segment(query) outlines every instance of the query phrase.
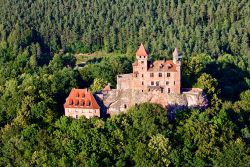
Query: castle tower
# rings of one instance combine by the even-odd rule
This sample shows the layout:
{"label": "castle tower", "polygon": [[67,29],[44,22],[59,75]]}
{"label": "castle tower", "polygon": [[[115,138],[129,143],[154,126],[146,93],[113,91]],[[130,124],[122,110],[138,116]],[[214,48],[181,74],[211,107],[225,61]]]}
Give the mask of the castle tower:
{"label": "castle tower", "polygon": [[148,53],[145,48],[143,44],[142,43],[136,53],[136,62],[133,66],[134,79],[133,83],[133,87],[142,91],[142,92],[147,89],[146,78],[148,67]]}
{"label": "castle tower", "polygon": [[179,94],[181,93],[181,64],[182,56],[179,52],[177,48],[176,47],[173,53],[173,62],[176,66],[177,73],[176,74],[174,79],[175,81],[175,88],[174,88],[176,93]]}
{"label": "castle tower", "polygon": [[138,62],[138,66],[142,67],[141,68],[140,72],[141,71],[147,71],[147,64],[148,58],[148,54],[143,44],[142,43],[136,53],[136,58]]}

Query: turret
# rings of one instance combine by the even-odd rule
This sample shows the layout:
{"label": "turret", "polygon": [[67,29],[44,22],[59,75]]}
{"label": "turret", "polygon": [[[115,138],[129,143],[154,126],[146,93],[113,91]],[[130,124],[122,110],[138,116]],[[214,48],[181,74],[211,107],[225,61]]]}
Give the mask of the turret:
{"label": "turret", "polygon": [[173,53],[173,61],[175,64],[179,64],[180,65],[181,64],[182,56],[179,52],[177,48],[176,47]]}
{"label": "turret", "polygon": [[143,44],[142,43],[136,53],[136,57],[138,64],[138,66],[140,66],[142,71],[143,71],[147,70],[148,54]]}

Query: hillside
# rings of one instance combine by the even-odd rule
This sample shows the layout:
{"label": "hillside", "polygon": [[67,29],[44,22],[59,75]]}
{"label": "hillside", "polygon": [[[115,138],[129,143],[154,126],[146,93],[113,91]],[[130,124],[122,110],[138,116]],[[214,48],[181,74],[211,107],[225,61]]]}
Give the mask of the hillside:
{"label": "hillside", "polygon": [[[188,0],[57,0],[0,0],[0,149],[0,166],[125,166],[230,166],[235,167],[250,166],[250,32],[250,0],[204,0],[200,1]],[[116,75],[130,73],[132,69],[132,64],[135,60],[135,52],[140,43],[144,43],[150,54],[149,61],[157,59],[171,59],[173,50],[177,47],[183,55],[181,74],[181,86],[185,88],[202,88],[208,100],[208,109],[177,109],[175,115],[170,119],[169,111],[160,105],[145,103],[131,107],[126,114],[122,114],[109,118],[97,118],[87,119],[83,117],[76,119],[65,117],[63,105],[72,88],[89,88],[93,92],[101,91],[109,82],[114,89],[116,85]],[[75,68],[77,64],[84,61],[84,66],[80,68]],[[124,98],[132,99],[124,93]]]}
{"label": "hillside", "polygon": [[[144,42],[152,54],[168,54],[172,52],[172,48],[178,47],[187,55],[195,53],[206,53],[217,56],[223,53],[227,53],[235,55],[248,55],[250,22],[250,4],[248,0],[224,0],[212,1],[208,0],[200,1],[168,0],[156,0],[152,1],[132,0],[104,0],[100,1],[96,0],[36,0],[32,1],[22,0],[0,0],[0,22],[1,40],[7,40],[19,47],[23,47],[32,41],[24,41],[27,30],[34,30],[33,35],[41,37],[37,41],[44,44],[53,51],[57,51],[60,48],[75,52],[93,52],[102,49],[108,52],[118,51],[124,53],[133,53],[137,47],[138,43]],[[15,39],[11,38],[13,36],[17,37]]]}

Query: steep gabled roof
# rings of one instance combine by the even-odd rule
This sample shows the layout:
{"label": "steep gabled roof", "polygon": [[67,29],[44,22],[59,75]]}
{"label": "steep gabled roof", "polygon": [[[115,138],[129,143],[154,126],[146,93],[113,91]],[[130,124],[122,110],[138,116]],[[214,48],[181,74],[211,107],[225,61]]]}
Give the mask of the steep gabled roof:
{"label": "steep gabled roof", "polygon": [[69,95],[66,100],[65,105],[64,103],[64,108],[72,108],[89,109],[100,109],[100,107],[96,101],[96,100],[91,92],[87,89],[72,89]]}
{"label": "steep gabled roof", "polygon": [[148,54],[143,44],[141,43],[140,47],[139,48],[136,53],[136,56],[148,56]]}
{"label": "steep gabled roof", "polygon": [[166,60],[168,61],[162,60],[155,60],[157,61],[152,61],[154,62],[150,63],[148,70],[148,71],[153,72],[176,72],[176,64],[173,64],[175,63],[171,60]]}

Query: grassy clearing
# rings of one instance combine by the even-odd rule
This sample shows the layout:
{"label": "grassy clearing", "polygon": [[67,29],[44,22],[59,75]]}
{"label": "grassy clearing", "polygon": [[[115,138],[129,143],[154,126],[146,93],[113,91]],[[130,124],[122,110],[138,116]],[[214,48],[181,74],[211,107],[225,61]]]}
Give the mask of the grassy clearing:
{"label": "grassy clearing", "polygon": [[75,63],[79,64],[83,62],[86,62],[95,58],[100,58],[112,56],[118,56],[125,55],[127,54],[117,53],[108,53],[101,51],[97,51],[99,52],[89,53],[79,53],[75,54],[75,56],[77,60],[77,62]]}

